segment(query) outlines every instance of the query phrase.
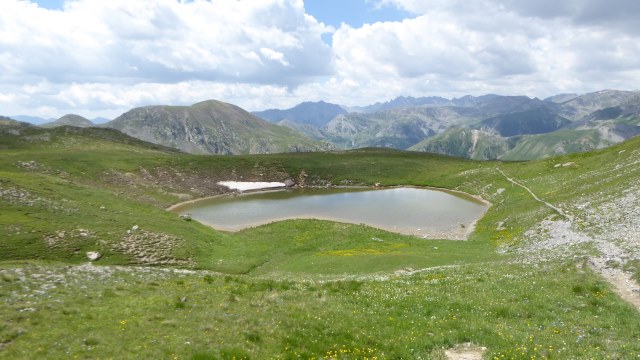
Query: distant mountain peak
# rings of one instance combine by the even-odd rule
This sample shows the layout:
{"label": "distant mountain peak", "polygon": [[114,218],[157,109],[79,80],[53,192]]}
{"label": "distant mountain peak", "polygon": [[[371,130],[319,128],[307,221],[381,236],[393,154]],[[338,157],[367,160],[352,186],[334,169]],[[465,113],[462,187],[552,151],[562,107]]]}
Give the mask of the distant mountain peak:
{"label": "distant mountain peak", "polygon": [[31,124],[29,123],[23,122],[13,119],[13,118],[0,115],[0,126],[31,126]]}
{"label": "distant mountain peak", "polygon": [[543,101],[551,102],[560,104],[571,100],[574,99],[580,95],[573,93],[562,93],[564,94],[559,94],[545,98]]}
{"label": "distant mountain peak", "polygon": [[67,114],[53,122],[47,123],[40,125],[43,127],[49,127],[47,128],[62,126],[88,127],[96,126],[95,124],[89,120],[79,115],[73,114]]}
{"label": "distant mountain peak", "polygon": [[271,109],[263,111],[255,112],[253,114],[263,119],[273,122],[278,122],[283,120],[287,120],[302,124],[312,125],[318,127],[324,126],[326,124],[338,115],[346,114],[347,112],[342,106],[325,102],[321,100],[316,102],[303,102],[291,108],[283,110],[275,109]]}
{"label": "distant mountain peak", "polygon": [[9,117],[11,118],[22,122],[25,122],[37,125],[55,121],[57,119],[53,118],[44,118],[35,116],[25,115],[13,115]]}
{"label": "distant mountain peak", "polygon": [[216,100],[207,100],[188,106],[149,106],[132,109],[104,126],[114,128],[139,139],[193,153],[232,154],[266,153],[325,150],[332,148],[326,144],[309,139],[290,129],[270,123],[255,116],[235,105]]}
{"label": "distant mountain peak", "polygon": [[441,97],[436,96],[426,97],[399,96],[386,102],[377,102],[371,105],[360,107],[354,107],[349,109],[355,112],[366,113],[371,113],[409,107],[424,106],[428,105],[439,106],[450,105],[451,100]]}

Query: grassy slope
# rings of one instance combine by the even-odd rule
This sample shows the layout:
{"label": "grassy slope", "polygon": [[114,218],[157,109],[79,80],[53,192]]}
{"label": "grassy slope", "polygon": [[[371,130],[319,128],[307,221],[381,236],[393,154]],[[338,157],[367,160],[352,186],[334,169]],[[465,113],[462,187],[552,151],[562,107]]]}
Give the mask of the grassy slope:
{"label": "grassy slope", "polygon": [[516,146],[504,154],[502,159],[507,160],[521,160],[538,159],[552,156],[556,154],[573,153],[592,150],[613,144],[600,136],[598,130],[559,130],[554,132],[537,135],[524,136],[518,139]]}
{"label": "grassy slope", "polygon": [[135,108],[105,125],[136,137],[156,143],[178,148],[187,152],[208,154],[248,154],[297,151],[297,149],[326,149],[326,144],[306,138],[293,130],[258,118],[238,107],[219,101],[211,100],[188,106],[159,106]]}
{"label": "grassy slope", "polygon": [[481,132],[474,151],[472,153],[473,143],[470,129],[462,128],[458,129],[450,129],[439,135],[427,139],[411,147],[410,150],[445,153],[456,156],[481,160],[488,159],[499,159],[509,161],[516,161],[542,159],[563,154],[588,151],[613,145],[614,142],[603,137],[597,129],[585,130],[569,130],[563,129],[543,134],[514,136],[510,137],[501,137]]}
{"label": "grassy slope", "polygon": [[52,122],[42,124],[41,127],[50,128],[60,126],[65,126],[86,127],[90,127],[97,126],[93,122],[81,116],[73,114],[67,114],[56,120]]}
{"label": "grassy slope", "polygon": [[[488,346],[490,357],[523,358],[622,358],[638,352],[638,314],[608,291],[606,284],[587,273],[576,272],[574,265],[550,264],[542,268],[510,265],[492,266],[483,265],[437,270],[411,276],[394,276],[380,280],[304,281],[284,281],[246,277],[167,273],[156,270],[115,270],[107,274],[52,265],[41,268],[21,264],[23,272],[5,271],[5,278],[43,274],[39,281],[30,281],[30,291],[22,290],[20,281],[4,280],[3,291],[35,294],[30,300],[15,300],[8,295],[0,314],[10,330],[25,332],[0,352],[2,358],[142,358],[258,358],[401,358],[429,358],[437,349],[468,341]],[[49,277],[65,280],[41,296],[37,292]],[[81,289],[81,295],[72,294]]]}
{"label": "grassy slope", "polygon": [[[452,128],[434,137],[428,138],[409,148],[410,150],[445,154],[478,160],[497,159],[508,150],[507,139],[484,132],[467,128]],[[473,135],[473,131],[477,131],[478,139],[474,142]]]}
{"label": "grassy slope", "polygon": [[[69,134],[62,130],[48,132],[50,140],[26,142],[7,135],[0,140],[9,147],[0,159],[0,225],[5,231],[1,245],[0,288],[0,336],[1,358],[64,357],[145,357],[212,358],[255,357],[413,358],[435,356],[439,349],[469,340],[489,348],[489,356],[580,358],[586,356],[619,358],[639,351],[640,315],[615,296],[601,280],[569,263],[547,263],[537,266],[504,263],[509,257],[496,254],[495,247],[516,244],[524,231],[552,213],[519,188],[510,186],[494,168],[498,166],[559,204],[586,193],[615,189],[628,179],[620,177],[595,185],[587,175],[594,170],[606,172],[640,146],[639,139],[602,151],[528,163],[482,163],[424,154],[368,149],[341,153],[224,157],[213,157],[179,154],[104,135]],[[288,221],[231,234],[217,232],[193,222],[184,222],[161,208],[186,196],[198,196],[219,191],[208,179],[279,180],[289,176],[297,180],[304,171],[307,183],[428,185],[461,190],[482,196],[495,203],[468,242],[426,241],[360,226],[316,221]],[[99,250],[105,254],[98,264],[144,264],[136,251],[125,252],[120,246],[135,223],[147,234],[164,234],[173,246],[159,249],[152,236],[141,236],[141,245],[157,249],[156,259],[181,266],[215,270],[229,275],[184,274],[129,266],[108,275],[59,265],[84,262],[84,251]],[[408,276],[393,275],[394,270],[441,267]],[[554,168],[556,163],[575,162],[581,166]],[[496,231],[496,222],[505,222],[504,230]]]}

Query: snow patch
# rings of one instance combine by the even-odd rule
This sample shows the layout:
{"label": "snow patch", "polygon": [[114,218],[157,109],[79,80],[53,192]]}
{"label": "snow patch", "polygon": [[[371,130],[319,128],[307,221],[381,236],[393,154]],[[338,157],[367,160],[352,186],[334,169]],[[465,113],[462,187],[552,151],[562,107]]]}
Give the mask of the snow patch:
{"label": "snow patch", "polygon": [[286,187],[286,184],[281,182],[248,182],[226,181],[221,181],[217,184],[230,188],[229,189],[241,191],[252,190],[265,189]]}

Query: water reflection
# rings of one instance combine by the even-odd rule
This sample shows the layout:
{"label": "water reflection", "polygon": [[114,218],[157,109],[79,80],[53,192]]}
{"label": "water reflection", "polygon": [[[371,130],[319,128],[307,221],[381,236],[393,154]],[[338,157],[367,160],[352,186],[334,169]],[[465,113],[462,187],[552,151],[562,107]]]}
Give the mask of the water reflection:
{"label": "water reflection", "polygon": [[310,189],[306,188],[263,192],[213,198],[178,207],[174,211],[183,214],[189,213],[194,219],[220,230],[233,231],[281,220],[311,218],[337,221],[357,224],[361,223],[395,232],[433,238],[448,238],[457,239],[464,238],[476,220],[482,216],[487,209],[487,205],[472,198],[434,189],[400,188],[373,190],[368,188],[354,189]]}

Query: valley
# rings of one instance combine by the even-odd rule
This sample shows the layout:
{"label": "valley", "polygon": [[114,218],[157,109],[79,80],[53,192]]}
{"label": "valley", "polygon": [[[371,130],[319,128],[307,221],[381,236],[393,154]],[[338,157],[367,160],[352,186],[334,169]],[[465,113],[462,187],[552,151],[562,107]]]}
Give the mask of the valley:
{"label": "valley", "polygon": [[[0,128],[0,197],[2,238],[0,256],[0,358],[132,357],[204,359],[263,358],[445,358],[448,350],[470,342],[484,351],[485,358],[624,358],[640,352],[640,312],[634,307],[640,275],[638,196],[640,192],[640,141],[637,137],[604,149],[524,162],[478,161],[433,154],[378,148],[333,151],[223,156],[190,154],[135,139],[111,129],[70,127],[40,128],[8,122]],[[383,187],[405,185],[445,188],[481,197],[492,204],[467,241],[428,240],[367,227],[319,220],[289,220],[231,233],[217,231],[164,210],[171,204],[228,192],[218,181],[289,181],[300,187],[351,185]],[[97,260],[89,261],[88,253],[99,253]],[[613,287],[606,279],[618,279]]]}
{"label": "valley", "polygon": [[491,94],[448,99],[441,97],[399,97],[390,101],[361,107],[351,107],[323,102],[304,102],[290,109],[272,109],[250,113],[235,105],[215,100],[208,100],[188,106],[155,105],[131,109],[115,119],[97,124],[78,115],[68,114],[54,121],[25,116],[15,117],[33,121],[43,127],[69,126],[84,127],[94,126],[112,128],[142,140],[196,154],[232,155],[342,150],[376,147],[442,154],[478,160],[531,160],[604,148],[640,135],[640,93],[632,91],[603,90],[585,94],[562,94],[542,100],[525,96],[506,96]]}

